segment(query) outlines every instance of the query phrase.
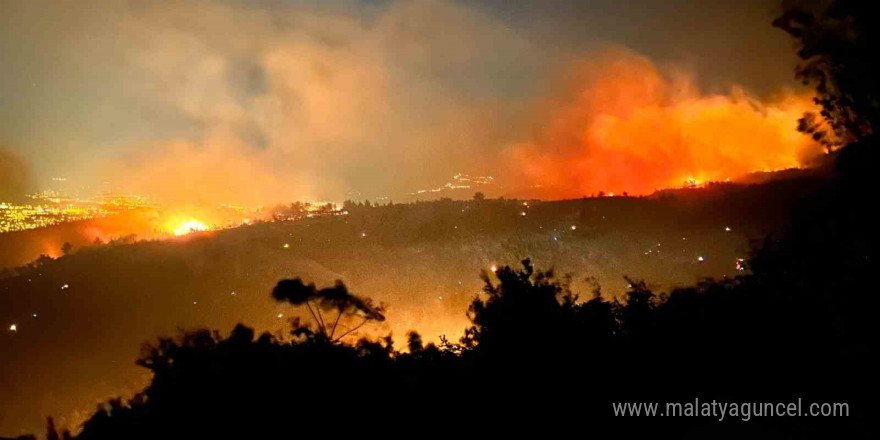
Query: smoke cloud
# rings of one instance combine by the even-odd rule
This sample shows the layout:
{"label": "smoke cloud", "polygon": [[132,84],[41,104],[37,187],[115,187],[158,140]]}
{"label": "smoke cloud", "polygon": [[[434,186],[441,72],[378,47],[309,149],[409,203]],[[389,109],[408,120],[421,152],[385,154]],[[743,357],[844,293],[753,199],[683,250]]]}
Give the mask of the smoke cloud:
{"label": "smoke cloud", "polygon": [[29,165],[20,157],[10,152],[0,150],[0,201],[19,201],[24,195],[32,190],[32,183]]}
{"label": "smoke cloud", "polygon": [[535,140],[511,147],[509,155],[512,165],[533,186],[540,186],[552,197],[578,197],[599,192],[645,194],[658,189],[679,186],[689,178],[699,182],[735,179],[751,172],[777,170],[801,166],[824,151],[821,146],[795,130],[797,118],[813,105],[809,94],[782,90],[770,98],[760,99],[737,87],[726,94],[703,94],[694,84],[693,75],[673,70],[664,72],[647,58],[623,48],[608,48],[577,64],[570,70],[556,97],[542,106]]}
{"label": "smoke cloud", "polygon": [[797,116],[810,105],[808,96],[792,92],[761,99],[740,88],[724,94],[703,94],[696,75],[680,73],[627,49],[585,51],[568,43],[553,47],[546,34],[473,5],[433,0],[402,2],[117,2],[89,0],[73,4],[40,1],[4,3],[2,57],[10,61],[3,91],[16,111],[7,135],[35,166],[41,178],[65,176],[79,189],[132,191],[152,195],[165,205],[215,206],[219,203],[261,205],[305,199],[341,201],[346,198],[399,197],[444,184],[456,173],[496,177],[497,194],[516,190],[523,182],[551,189],[546,196],[579,196],[600,191],[642,193],[680,184],[684,179],[723,179],[752,171],[796,166],[817,150],[809,139],[794,132]]}
{"label": "smoke cloud", "polygon": [[113,43],[97,42],[106,57],[98,62],[121,74],[124,82],[108,78],[107,88],[116,89],[108,104],[143,115],[143,127],[158,126],[155,134],[126,118],[125,127],[111,125],[112,114],[95,115],[108,120],[107,131],[130,130],[106,141],[108,150],[86,166],[85,178],[94,176],[126,190],[150,193],[166,203],[221,203],[262,204],[306,198],[340,200],[355,192],[366,197],[407,194],[423,185],[442,183],[458,172],[489,173],[489,162],[515,134],[510,128],[523,92],[530,88],[540,53],[506,27],[490,17],[455,4],[435,1],[398,2],[374,10],[367,7],[356,15],[327,7],[291,7],[275,4],[255,8],[233,3],[200,2],[145,4],[88,17],[96,34],[112,33]]}

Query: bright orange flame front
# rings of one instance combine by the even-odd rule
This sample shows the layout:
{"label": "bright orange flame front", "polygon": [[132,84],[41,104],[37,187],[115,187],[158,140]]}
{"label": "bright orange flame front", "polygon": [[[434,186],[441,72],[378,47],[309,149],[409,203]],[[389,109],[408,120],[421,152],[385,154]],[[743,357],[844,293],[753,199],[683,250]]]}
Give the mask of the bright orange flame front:
{"label": "bright orange flame front", "polygon": [[759,100],[739,88],[725,94],[702,94],[690,78],[682,75],[672,78],[662,75],[649,59],[621,49],[598,56],[580,67],[558,99],[541,110],[545,120],[535,140],[512,148],[511,153],[516,168],[523,170],[528,183],[549,189],[551,197],[576,197],[603,192],[646,194],[660,189],[704,182],[733,179],[749,173],[799,167],[809,159],[822,153],[822,147],[796,130],[797,119],[813,105],[809,94],[788,92],[771,99]]}
{"label": "bright orange flame front", "polygon": [[173,231],[176,236],[181,236],[189,234],[194,232],[205,231],[209,228],[204,224],[196,220],[192,219],[181,224],[177,227]]}

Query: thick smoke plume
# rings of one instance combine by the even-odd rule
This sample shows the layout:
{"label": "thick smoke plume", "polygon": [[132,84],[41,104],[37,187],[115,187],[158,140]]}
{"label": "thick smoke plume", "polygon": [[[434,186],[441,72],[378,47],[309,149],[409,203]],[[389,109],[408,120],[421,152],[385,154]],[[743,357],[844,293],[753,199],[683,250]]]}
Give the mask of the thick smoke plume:
{"label": "thick smoke plume", "polygon": [[23,198],[25,194],[32,190],[32,183],[29,165],[20,157],[10,152],[0,150],[0,202],[7,201],[17,201]]}
{"label": "thick smoke plume", "polygon": [[783,91],[768,99],[760,99],[737,87],[725,94],[704,94],[695,86],[692,76],[680,72],[664,73],[645,57],[624,49],[608,49],[573,67],[557,96],[541,108],[537,133],[533,141],[514,146],[509,153],[513,170],[520,170],[531,186],[540,186],[550,197],[578,197],[599,192],[645,194],[660,189],[679,186],[686,182],[722,181],[737,178],[751,172],[777,170],[801,166],[823,151],[822,146],[796,131],[797,120],[812,104],[809,94]]}
{"label": "thick smoke plume", "polygon": [[[490,158],[512,137],[505,125],[515,119],[513,102],[521,100],[506,90],[521,88],[538,53],[512,31],[490,17],[449,2],[422,1],[396,3],[376,10],[358,11],[360,16],[328,6],[315,7],[275,5],[251,8],[232,3],[164,3],[117,11],[113,19],[119,33],[109,55],[130,80],[122,91],[135,103],[172,117],[185,128],[120,141],[92,174],[125,188],[154,195],[165,204],[267,204],[305,199],[341,201],[346,198],[404,195],[423,186],[446,182],[455,173],[487,172]],[[167,125],[154,119],[142,123]],[[500,85],[496,78],[508,78]]]}
{"label": "thick smoke plume", "polygon": [[23,109],[10,126],[16,129],[19,151],[27,151],[41,182],[57,175],[92,191],[119,190],[149,194],[165,206],[267,205],[305,199],[338,201],[386,196],[401,201],[419,189],[441,186],[457,173],[496,177],[496,194],[515,191],[522,182],[551,189],[545,196],[579,196],[600,191],[642,193],[680,184],[684,179],[722,179],[753,171],[798,166],[816,148],[795,130],[796,119],[809,104],[808,96],[789,93],[761,100],[740,89],[721,95],[702,95],[691,75],[671,74],[640,55],[624,50],[597,52],[567,44],[551,45],[530,33],[534,29],[507,21],[472,4],[429,0],[398,2],[122,2],[86,0],[79,2],[5,2],[0,27],[15,44],[0,45],[0,52],[13,68],[8,75],[10,106]]}

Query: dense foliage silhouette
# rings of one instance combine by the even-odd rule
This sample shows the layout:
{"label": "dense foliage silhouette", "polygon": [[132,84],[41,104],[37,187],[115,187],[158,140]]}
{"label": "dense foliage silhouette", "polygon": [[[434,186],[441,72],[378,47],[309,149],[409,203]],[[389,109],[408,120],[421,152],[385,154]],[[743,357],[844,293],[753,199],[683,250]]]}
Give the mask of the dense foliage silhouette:
{"label": "dense foliage silhouette", "polygon": [[[642,280],[628,279],[629,290],[623,298],[608,299],[597,286],[586,297],[572,291],[568,277],[535,268],[530,260],[482,274],[485,289],[466,310],[471,323],[460,340],[426,344],[415,331],[407,335],[406,351],[397,351],[390,337],[352,341],[336,336],[339,321],[329,325],[320,311],[330,311],[328,317],[367,322],[383,319],[382,310],[367,299],[351,294],[342,283],[321,289],[297,279],[279,281],[271,297],[310,308],[313,323],[294,322],[290,337],[259,335],[241,323],[225,338],[209,330],[190,331],[146,347],[139,364],[153,372],[152,383],[131,400],[113,399],[100,406],[82,428],[76,439],[290,437],[315,430],[332,436],[356,435],[501,434],[539,426],[542,433],[579,431],[601,437],[615,437],[776,438],[876,438],[877,359],[876,317],[879,307],[874,275],[878,273],[873,181],[877,147],[873,131],[877,115],[876,77],[867,50],[877,47],[869,32],[874,18],[856,2],[839,1],[824,9],[808,9],[802,1],[774,23],[801,40],[804,63],[797,74],[818,88],[821,117],[845,146],[832,155],[835,175],[798,196],[788,229],[757,244],[742,276],[704,282],[658,295]],[[843,418],[763,417],[746,422],[736,419],[614,417],[611,402],[681,402],[695,399],[734,402],[848,402],[851,415]],[[802,128],[822,141],[825,137],[815,120],[802,122]],[[50,418],[47,437],[60,438]]]}
{"label": "dense foliage silhouette", "polygon": [[[285,435],[302,428],[298,421],[340,433],[394,427],[418,429],[426,423],[449,429],[468,418],[481,431],[507,431],[534,424],[552,430],[582,425],[594,433],[688,435],[757,435],[800,437],[865,436],[871,432],[876,348],[871,322],[878,305],[870,286],[875,263],[875,235],[869,231],[867,214],[850,205],[858,195],[857,180],[842,172],[840,178],[808,197],[793,216],[792,227],[784,236],[765,240],[747,262],[752,273],[731,279],[711,280],[658,296],[641,281],[631,280],[626,298],[607,300],[597,287],[586,299],[571,291],[568,278],[536,269],[527,258],[520,268],[505,266],[484,275],[484,293],[472,302],[467,313],[472,323],[460,341],[425,345],[417,333],[408,334],[407,352],[395,351],[390,337],[351,343],[333,338],[316,314],[312,325],[295,321],[291,339],[256,334],[241,324],[226,338],[203,329],[149,346],[139,364],[153,371],[154,381],[131,401],[112,400],[98,409],[76,438],[238,437]],[[702,419],[621,419],[613,417],[611,401],[688,401],[696,398],[738,402],[771,402],[798,399],[850,403],[852,416],[842,419],[771,418],[721,423]],[[342,283],[322,290],[298,280],[281,280],[272,294],[276,300],[366,314],[374,312],[369,302],[349,293]]]}
{"label": "dense foliage silhouette", "polygon": [[798,41],[798,56],[804,61],[797,67],[796,76],[805,84],[814,87],[817,93],[815,101],[820,107],[819,113],[808,113],[801,119],[799,128],[831,148],[862,140],[876,134],[880,116],[880,91],[877,87],[878,65],[876,22],[876,6],[870,2],[855,0],[802,0],[787,2],[787,7],[782,15],[773,21],[773,25],[787,32]]}

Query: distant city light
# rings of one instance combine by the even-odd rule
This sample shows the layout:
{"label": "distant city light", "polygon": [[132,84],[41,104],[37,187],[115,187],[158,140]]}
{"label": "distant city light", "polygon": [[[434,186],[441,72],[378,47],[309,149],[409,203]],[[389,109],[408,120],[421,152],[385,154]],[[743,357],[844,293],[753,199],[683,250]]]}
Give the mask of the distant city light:
{"label": "distant city light", "polygon": [[573,225],[569,228],[572,230],[576,230],[577,228],[577,226],[575,225]]}
{"label": "distant city light", "polygon": [[16,324],[12,324],[11,326],[10,324],[9,331],[12,332],[17,332],[17,326]]}
{"label": "distant city light", "polygon": [[697,259],[700,262],[704,262],[705,260],[703,256],[698,256]]}
{"label": "distant city light", "polygon": [[82,199],[49,190],[26,196],[33,201],[25,204],[17,204],[4,201],[0,201],[0,233],[40,228],[62,223],[103,217],[135,209],[154,207],[147,197],[132,195],[124,195],[108,193],[94,198]]}

